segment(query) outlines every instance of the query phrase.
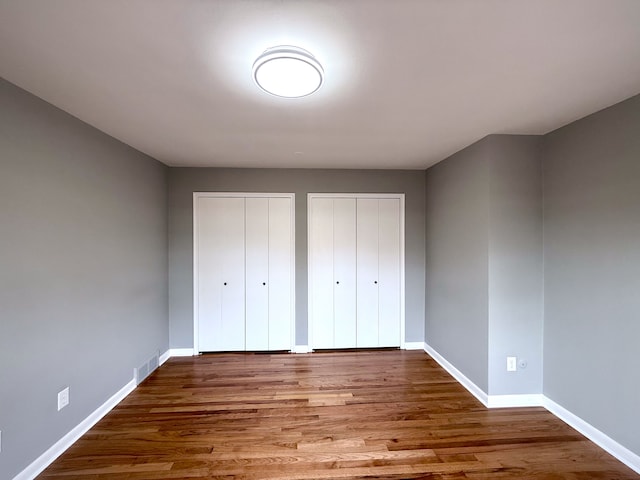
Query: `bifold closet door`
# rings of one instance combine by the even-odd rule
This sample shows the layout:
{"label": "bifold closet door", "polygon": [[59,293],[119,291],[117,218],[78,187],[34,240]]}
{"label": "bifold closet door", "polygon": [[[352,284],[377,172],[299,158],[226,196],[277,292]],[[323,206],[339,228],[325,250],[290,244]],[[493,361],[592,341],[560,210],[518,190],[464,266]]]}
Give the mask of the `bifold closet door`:
{"label": "bifold closet door", "polygon": [[400,346],[400,203],[398,199],[367,199],[357,199],[357,276],[358,280],[357,297],[357,347],[362,348]]}
{"label": "bifold closet door", "polygon": [[312,292],[312,347],[317,349],[336,348],[352,348],[356,346],[356,200],[352,198],[313,198],[310,207],[310,252]]}
{"label": "bifold closet door", "polygon": [[200,351],[245,350],[245,225],[244,218],[245,198],[198,198],[198,205],[198,306],[198,317],[199,321],[198,338]]}
{"label": "bifold closet door", "polygon": [[346,198],[318,196],[310,199],[309,259],[312,338],[312,348],[354,348],[397,347],[401,345],[401,198],[376,198],[371,196]]}
{"label": "bifold closet door", "polygon": [[292,332],[293,324],[292,297],[293,277],[292,273],[293,235],[292,215],[293,201],[292,197],[273,197],[251,196],[242,197],[202,196],[197,198],[196,220],[197,272],[197,322],[199,351],[288,350],[292,349]]}
{"label": "bifold closet door", "polygon": [[291,270],[292,232],[291,217],[292,203],[290,198],[246,198],[246,350],[291,350],[291,293],[292,285]]}

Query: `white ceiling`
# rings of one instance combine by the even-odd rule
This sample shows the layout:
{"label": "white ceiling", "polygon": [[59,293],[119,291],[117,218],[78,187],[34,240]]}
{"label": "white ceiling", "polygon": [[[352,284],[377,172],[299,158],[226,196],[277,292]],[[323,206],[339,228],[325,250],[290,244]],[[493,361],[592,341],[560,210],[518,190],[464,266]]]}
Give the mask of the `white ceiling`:
{"label": "white ceiling", "polygon": [[[54,0],[0,0],[0,72],[1,76],[105,132],[171,166],[384,168],[423,169],[490,133],[542,134],[640,92],[640,0]],[[318,93],[302,99],[281,99],[262,92],[251,80],[252,61],[266,48],[288,43],[310,50],[324,64],[326,82]]]}

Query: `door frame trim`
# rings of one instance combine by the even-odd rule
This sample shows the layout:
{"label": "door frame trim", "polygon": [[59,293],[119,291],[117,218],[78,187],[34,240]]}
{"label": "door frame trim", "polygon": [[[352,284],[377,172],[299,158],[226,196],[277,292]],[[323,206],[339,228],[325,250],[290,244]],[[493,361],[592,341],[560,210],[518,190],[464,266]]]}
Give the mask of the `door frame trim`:
{"label": "door frame trim", "polygon": [[311,199],[316,198],[384,199],[399,199],[400,203],[400,343],[399,348],[405,349],[405,237],[405,193],[307,193],[307,277],[308,281],[307,300],[307,321],[308,341],[309,349],[313,350],[313,317],[312,313],[313,305],[311,265]]}
{"label": "door frame trim", "polygon": [[199,345],[198,293],[199,289],[198,279],[199,275],[198,252],[198,199],[203,198],[287,198],[291,199],[291,259],[290,263],[291,285],[291,306],[290,331],[291,335],[290,342],[290,350],[293,350],[295,346],[296,314],[295,306],[296,304],[295,292],[296,288],[295,269],[295,251],[296,247],[295,240],[295,193],[289,193],[239,192],[193,192],[193,227],[192,231],[193,237],[193,340],[193,354],[196,355],[200,354]]}

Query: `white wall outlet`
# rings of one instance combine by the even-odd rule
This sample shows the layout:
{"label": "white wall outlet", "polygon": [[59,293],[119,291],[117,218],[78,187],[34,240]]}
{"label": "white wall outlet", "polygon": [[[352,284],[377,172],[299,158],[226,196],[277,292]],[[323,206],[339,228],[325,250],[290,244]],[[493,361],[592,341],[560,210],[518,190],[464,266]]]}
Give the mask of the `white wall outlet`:
{"label": "white wall outlet", "polygon": [[66,387],[66,388],[59,392],[58,395],[58,411],[59,411],[63,408],[69,404],[69,387]]}
{"label": "white wall outlet", "polygon": [[513,372],[517,371],[517,357],[507,357],[507,371],[509,372]]}

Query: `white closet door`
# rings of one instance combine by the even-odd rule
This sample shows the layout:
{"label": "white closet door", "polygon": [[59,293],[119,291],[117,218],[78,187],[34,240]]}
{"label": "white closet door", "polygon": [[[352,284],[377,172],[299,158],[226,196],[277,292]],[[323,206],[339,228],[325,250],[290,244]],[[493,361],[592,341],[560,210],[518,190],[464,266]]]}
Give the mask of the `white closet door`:
{"label": "white closet door", "polygon": [[245,203],[243,198],[200,198],[199,202],[198,217],[198,245],[199,277],[198,282],[199,310],[198,314],[199,324],[199,351],[244,350],[245,342],[245,328],[244,319],[245,315],[244,286],[245,277],[244,258],[245,243],[244,220],[244,207]]}
{"label": "white closet door", "polygon": [[245,198],[224,198],[221,215],[221,221],[219,225],[223,255],[221,259],[221,269],[223,273],[222,300],[222,325],[221,340],[223,344],[220,349],[233,351],[245,349],[245,229],[244,220]]}
{"label": "white closet door", "polygon": [[379,251],[378,260],[379,280],[378,311],[379,339],[378,346],[382,347],[401,346],[401,288],[400,269],[401,261],[400,254],[401,250],[400,241],[401,237],[400,226],[400,199],[380,199],[378,204],[379,216]]}
{"label": "white closet door", "polygon": [[357,199],[357,348],[379,347],[378,308],[378,257],[379,253],[378,242],[378,199]]}
{"label": "white closet door", "polygon": [[314,198],[310,200],[309,240],[310,281],[312,286],[311,295],[311,306],[312,348],[334,348],[334,302],[333,267],[334,263],[333,244],[334,229],[333,224],[333,199],[327,198]]}
{"label": "white closet door", "polygon": [[268,208],[268,278],[267,282],[268,292],[268,349],[273,350],[288,350],[292,348],[291,332],[293,315],[291,303],[292,296],[291,253],[293,248],[292,241],[292,202],[290,198],[270,198]]}
{"label": "white closet door", "polygon": [[396,347],[401,346],[402,316],[402,234],[403,197],[388,195],[344,195],[319,194],[309,197],[309,223],[310,320],[312,324],[312,348],[349,348]]}
{"label": "white closet door", "polygon": [[352,348],[356,346],[356,229],[356,198],[335,198],[334,203],[333,227],[334,273],[334,348]]}
{"label": "white closet door", "polygon": [[219,333],[222,329],[222,272],[218,267],[221,261],[221,239],[218,226],[220,214],[220,206],[218,199],[204,198],[199,198],[197,206],[198,216],[197,232],[198,266],[198,302],[196,306],[199,320],[198,336],[199,350],[204,351],[211,351],[218,350],[221,340]]}
{"label": "white closet door", "polygon": [[246,230],[246,330],[246,350],[269,350],[269,258],[270,254],[269,235],[270,231],[269,216],[269,198],[246,198],[245,220]]}

